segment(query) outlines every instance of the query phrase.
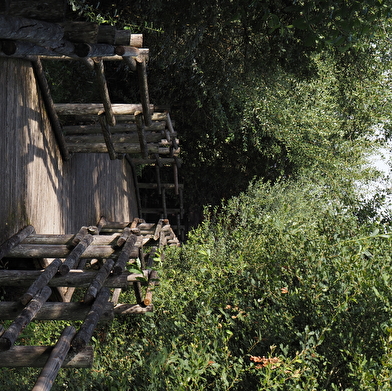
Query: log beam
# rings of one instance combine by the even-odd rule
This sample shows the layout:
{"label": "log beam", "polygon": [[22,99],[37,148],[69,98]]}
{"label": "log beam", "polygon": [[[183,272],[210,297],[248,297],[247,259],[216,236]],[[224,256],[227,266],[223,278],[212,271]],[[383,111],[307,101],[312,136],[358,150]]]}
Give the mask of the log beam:
{"label": "log beam", "polygon": [[[10,368],[19,367],[29,367],[40,368],[44,366],[48,359],[50,354],[53,350],[53,346],[15,346],[4,352],[0,352],[0,367],[6,367]],[[62,364],[62,368],[91,368],[93,364],[93,360],[94,354],[92,346],[87,346],[76,353],[69,353],[65,358]]]}

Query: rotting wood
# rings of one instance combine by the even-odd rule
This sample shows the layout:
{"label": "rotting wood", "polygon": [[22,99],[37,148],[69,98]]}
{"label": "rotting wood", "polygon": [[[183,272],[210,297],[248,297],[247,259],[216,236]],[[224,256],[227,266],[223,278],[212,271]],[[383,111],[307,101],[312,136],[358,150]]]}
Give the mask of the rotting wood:
{"label": "rotting wood", "polygon": [[[80,115],[97,115],[104,113],[105,109],[103,104],[97,103],[56,103],[55,106],[58,115],[71,115],[75,116]],[[136,112],[142,111],[143,109],[141,104],[123,104],[112,104],[113,112],[116,115],[127,115],[132,114],[132,116]],[[153,111],[154,107],[153,105],[150,105],[150,110]]]}
{"label": "rotting wood", "polygon": [[[112,140],[110,131],[109,127],[107,123],[107,118],[103,117],[103,115],[100,115],[99,121],[100,121],[102,133],[107,150],[108,153],[111,160],[115,160],[118,156],[115,150],[115,148]],[[114,115],[113,117],[113,121],[114,119]]]}
{"label": "rotting wood", "polygon": [[136,66],[137,68],[139,85],[140,97],[142,104],[143,108],[144,122],[146,126],[150,126],[152,122],[152,117],[150,112],[148,109],[150,105],[149,92],[148,88],[147,71],[146,63],[144,60],[140,62],[136,62]]}
{"label": "rotting wood", "polygon": [[8,15],[0,15],[0,39],[22,40],[32,42],[38,45],[45,46],[49,46],[57,45],[59,41],[61,41],[64,35],[64,30],[60,25],[52,23],[26,18],[16,17]]}
{"label": "rotting wood", "polygon": [[66,259],[59,268],[59,273],[64,276],[66,274],[73,268],[78,261],[81,256],[86,250],[92,242],[93,240],[93,236],[89,234],[87,234],[78,244],[71,252],[67,257]]}
{"label": "rotting wood", "polygon": [[114,265],[114,261],[110,259],[105,262],[105,263],[100,269],[97,274],[93,281],[92,281],[85,294],[84,298],[84,302],[87,304],[91,303],[97,296],[98,292],[100,291],[103,286],[104,283],[108,277]]}
{"label": "rotting wood", "polygon": [[69,156],[70,157],[65,145],[64,137],[58,117],[54,105],[51,95],[48,83],[44,73],[43,67],[41,62],[38,58],[31,62],[32,64],[35,75],[37,81],[42,95],[45,106],[55,137],[59,150],[63,160],[65,161],[69,160]]}
{"label": "rotting wood", "polygon": [[[67,320],[71,321],[80,320],[84,320],[90,308],[81,302],[45,302],[34,317],[35,320]],[[0,319],[5,320],[13,320],[20,314],[24,307],[18,302],[8,302],[0,301]],[[101,322],[108,323],[113,320],[114,312],[113,313],[114,303],[108,301],[104,314],[101,319]]]}
{"label": "rotting wood", "polygon": [[67,326],[64,330],[56,344],[50,354],[48,360],[42,370],[32,390],[33,391],[48,391],[50,390],[57,375],[69,351],[71,346],[71,342],[73,338],[76,334],[76,329],[72,326]]}
{"label": "rotting wood", "polygon": [[98,294],[97,297],[92,305],[90,310],[84,322],[80,328],[79,331],[72,341],[72,346],[78,351],[86,346],[90,340],[96,326],[105,308],[105,306],[109,299],[110,295],[110,291],[106,288],[102,288]]}
{"label": "rotting wood", "polygon": [[158,275],[156,271],[157,270],[152,270],[149,276],[148,286],[147,287],[147,291],[143,302],[146,306],[151,304],[152,302],[152,297],[153,291],[155,287],[156,283],[158,279]]}
{"label": "rotting wood", "polygon": [[37,293],[34,297],[14,321],[7,329],[0,338],[0,351],[8,350],[15,342],[21,332],[31,321],[42,306],[44,302],[48,299],[51,294],[51,289],[46,285],[41,291]]}
{"label": "rotting wood", "polygon": [[[0,367],[6,367],[10,368],[23,367],[42,368],[46,363],[53,348],[52,346],[15,346],[10,349],[0,353]],[[91,368],[93,364],[94,352],[92,346],[87,346],[78,352],[68,354],[62,364],[62,368]]]}
{"label": "rotting wood", "polygon": [[33,226],[29,225],[28,225],[17,233],[15,234],[3,243],[0,246],[0,260],[4,257],[8,255],[9,252],[17,246],[27,237],[31,234],[35,233],[35,230]]}
{"label": "rotting wood", "polygon": [[57,272],[59,267],[62,263],[61,259],[57,258],[46,267],[41,275],[35,281],[29,288],[25,294],[20,298],[20,302],[24,305],[26,305],[38,292],[40,290],[51,280]]}
{"label": "rotting wood", "polygon": [[[87,288],[91,282],[97,275],[97,271],[85,271],[77,269],[72,269],[64,276],[56,275],[48,282],[48,286],[53,287],[74,287]],[[29,287],[44,271],[34,270],[25,271],[19,270],[0,270],[0,286],[24,286]],[[142,274],[137,274],[125,272],[119,275],[110,275],[105,281],[104,286],[112,288],[128,288],[132,283],[143,279],[147,281],[148,275],[148,271],[144,270]]]}
{"label": "rotting wood", "polygon": [[113,269],[113,274],[117,275],[121,274],[124,270],[126,265],[130,258],[131,253],[133,250],[137,240],[137,235],[133,234],[131,234],[128,238],[124,245],[115,265]]}
{"label": "rotting wood", "polygon": [[[110,126],[116,126],[116,119],[115,119],[109,94],[109,92],[105,76],[104,69],[104,64],[102,60],[97,60],[99,61],[94,61],[94,68],[96,75],[98,87],[105,111],[106,122]],[[101,127],[103,127],[102,123],[100,118]],[[105,139],[106,142],[106,136]],[[105,132],[104,135],[105,137]]]}

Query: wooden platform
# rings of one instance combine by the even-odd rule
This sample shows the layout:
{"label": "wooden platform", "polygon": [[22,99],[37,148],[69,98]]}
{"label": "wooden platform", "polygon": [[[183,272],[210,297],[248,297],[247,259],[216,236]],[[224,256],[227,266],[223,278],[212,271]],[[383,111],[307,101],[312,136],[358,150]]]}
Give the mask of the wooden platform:
{"label": "wooden platform", "polygon": [[67,162],[62,162],[58,148],[45,111],[30,62],[26,60],[16,59],[0,58],[0,219],[1,223],[0,234],[0,243],[26,225],[31,223],[39,233],[69,233],[77,231],[82,225],[96,224],[102,214],[112,221],[131,221],[137,214],[135,190],[132,180],[131,168],[126,160],[110,160],[108,154],[76,154]]}

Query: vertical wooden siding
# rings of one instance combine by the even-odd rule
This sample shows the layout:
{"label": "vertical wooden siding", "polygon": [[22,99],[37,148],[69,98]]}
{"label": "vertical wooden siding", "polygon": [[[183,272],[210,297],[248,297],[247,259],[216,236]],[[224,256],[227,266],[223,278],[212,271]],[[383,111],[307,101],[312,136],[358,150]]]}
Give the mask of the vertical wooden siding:
{"label": "vertical wooden siding", "polygon": [[35,80],[33,71],[29,61],[14,59],[0,58],[0,243],[27,224],[32,224],[38,233],[75,233],[81,225],[95,224],[102,214],[112,221],[131,221],[137,214],[135,194],[130,167],[126,161],[111,161],[107,154],[76,154],[67,162],[62,162]]}

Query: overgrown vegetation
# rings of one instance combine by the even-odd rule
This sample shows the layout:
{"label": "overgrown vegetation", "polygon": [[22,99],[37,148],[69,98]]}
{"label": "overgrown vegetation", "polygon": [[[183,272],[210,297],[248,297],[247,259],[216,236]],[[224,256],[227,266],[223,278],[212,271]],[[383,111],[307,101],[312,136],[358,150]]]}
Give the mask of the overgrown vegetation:
{"label": "overgrown vegetation", "polygon": [[[161,283],[154,294],[155,313],[151,316],[115,320],[112,325],[101,328],[94,336],[96,355],[93,369],[61,370],[53,390],[297,390],[389,390],[392,378],[391,210],[378,208],[383,193],[366,202],[356,189],[356,181],[374,178],[375,171],[362,169],[365,156],[390,136],[390,106],[388,33],[390,17],[385,1],[243,1],[235,2],[207,1],[200,4],[190,1],[116,2],[72,1],[79,17],[124,26],[145,34],[146,44],[151,50],[149,73],[152,100],[160,104],[172,103],[178,130],[183,141],[188,210],[196,211],[205,206],[203,220],[181,248],[165,250],[164,262],[158,262]],[[26,389],[34,383],[37,371],[4,369],[0,385],[9,389]],[[40,343],[61,326],[42,322],[24,331],[31,344]],[[110,84],[116,98],[128,101],[129,69],[120,67],[111,70],[122,85]]]}
{"label": "overgrown vegetation", "polygon": [[[53,390],[269,390],[389,390],[392,377],[392,342],[391,237],[388,222],[358,222],[358,208],[347,202],[347,195],[344,188],[308,178],[295,181],[282,181],[273,185],[255,181],[245,193],[228,201],[219,212],[207,210],[204,222],[192,233],[183,248],[166,250],[164,262],[158,265],[161,282],[154,295],[155,313],[150,317],[118,319],[110,326],[100,329],[94,336],[96,355],[94,369],[61,370]],[[4,369],[0,383],[3,387],[12,383],[11,389],[23,389],[33,382],[32,370],[17,371]],[[41,343],[54,333],[52,325],[41,323],[26,332],[34,343]]]}

